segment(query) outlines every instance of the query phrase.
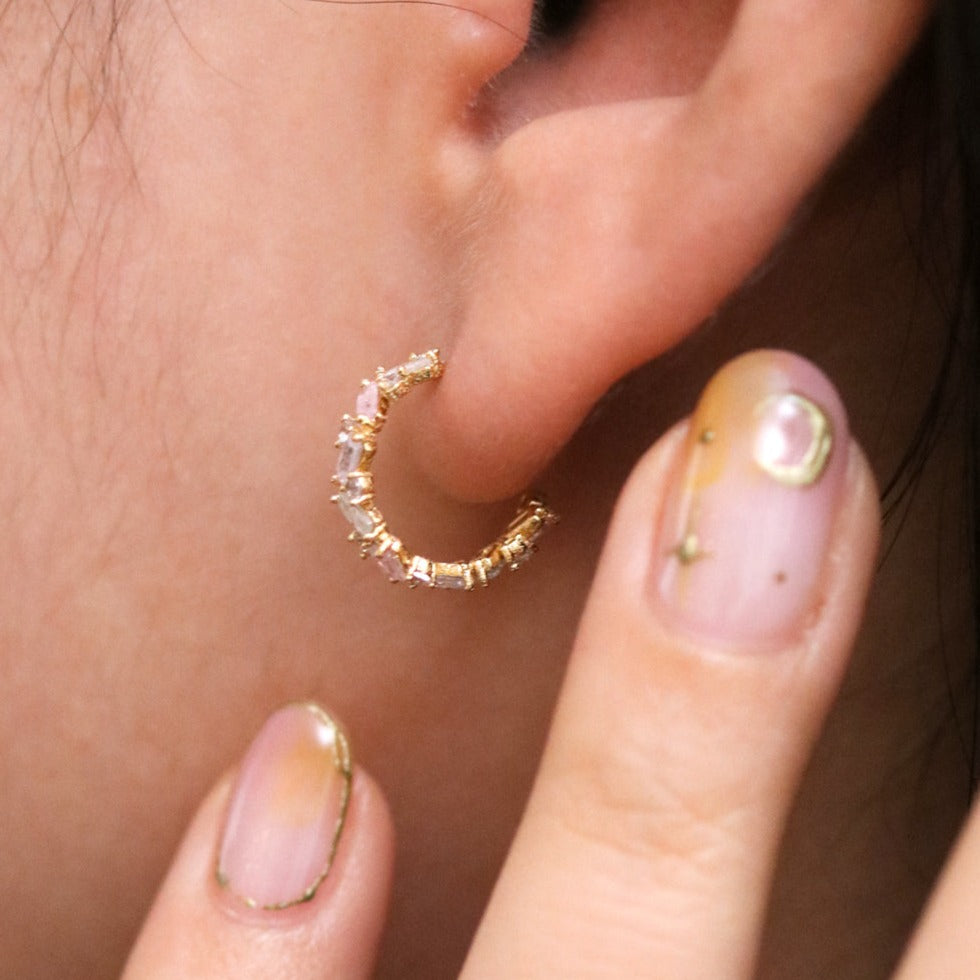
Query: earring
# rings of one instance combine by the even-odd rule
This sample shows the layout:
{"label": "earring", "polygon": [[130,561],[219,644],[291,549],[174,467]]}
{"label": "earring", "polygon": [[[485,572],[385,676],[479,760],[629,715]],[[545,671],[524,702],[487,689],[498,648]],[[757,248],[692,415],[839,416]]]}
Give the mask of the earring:
{"label": "earring", "polygon": [[349,539],[359,545],[362,558],[374,557],[392,582],[407,582],[412,589],[420,584],[430,587],[471,591],[478,585],[485,587],[506,568],[515,570],[525,563],[536,550],[536,542],[547,526],[557,523],[558,517],[539,497],[529,496],[523,500],[516,516],[503,534],[468,561],[440,562],[412,554],[390,530],[375,501],[374,478],[371,468],[379,437],[391,405],[418,385],[442,376],[445,366],[436,349],[412,357],[405,363],[390,369],[379,368],[373,379],[364,381],[356,401],[354,415],[344,415],[337,445],[339,455],[333,481],[340,491],[332,498],[352,528]]}

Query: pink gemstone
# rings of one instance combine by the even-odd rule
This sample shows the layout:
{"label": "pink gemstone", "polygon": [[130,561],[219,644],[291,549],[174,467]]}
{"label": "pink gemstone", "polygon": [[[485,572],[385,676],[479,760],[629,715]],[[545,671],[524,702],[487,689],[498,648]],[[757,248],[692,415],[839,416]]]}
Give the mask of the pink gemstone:
{"label": "pink gemstone", "polygon": [[407,577],[407,573],[396,552],[388,550],[378,558],[380,566],[392,581],[404,581]]}
{"label": "pink gemstone", "polygon": [[355,410],[357,415],[372,419],[377,415],[380,404],[380,395],[378,386],[375,382],[371,382],[362,389],[357,398]]}

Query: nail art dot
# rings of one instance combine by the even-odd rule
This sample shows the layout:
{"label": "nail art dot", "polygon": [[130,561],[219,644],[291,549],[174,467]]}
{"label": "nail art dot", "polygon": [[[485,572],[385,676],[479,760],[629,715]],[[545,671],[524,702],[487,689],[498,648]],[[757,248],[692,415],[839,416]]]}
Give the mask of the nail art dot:
{"label": "nail art dot", "polygon": [[698,536],[693,532],[688,532],[683,538],[674,550],[674,553],[682,565],[688,565],[705,556],[701,550]]}
{"label": "nail art dot", "polygon": [[824,471],[831,451],[833,439],[830,421],[822,409],[804,396],[790,392],[771,395],[758,404],[755,412],[758,423],[753,449],[753,457],[758,466],[773,479],[786,486],[803,487],[816,483]]}
{"label": "nail art dot", "polygon": [[715,441],[716,437],[716,431],[712,428],[706,428],[699,434],[699,442],[704,445],[709,445]]}

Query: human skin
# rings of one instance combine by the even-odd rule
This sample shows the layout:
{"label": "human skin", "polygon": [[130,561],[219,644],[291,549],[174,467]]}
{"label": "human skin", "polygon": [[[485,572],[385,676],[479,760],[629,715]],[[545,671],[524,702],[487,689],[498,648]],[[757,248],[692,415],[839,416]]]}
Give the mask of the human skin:
{"label": "human skin", "polygon": [[[637,456],[668,427],[691,411],[702,384],[724,360],[752,346],[786,346],[815,358],[839,387],[855,433],[882,482],[894,471],[919,419],[938,367],[943,312],[920,294],[895,188],[915,181],[887,150],[887,106],[796,221],[772,264],[698,335],[689,332],[762,259],[783,226],[768,214],[756,241],[690,260],[724,270],[712,284],[681,287],[663,347],[677,350],[628,379],[564,449],[564,440],[636,351],[619,349],[584,381],[555,269],[513,283],[484,182],[484,156],[528,116],[633,90],[681,95],[701,83],[729,35],[732,4],[704,4],[696,21],[671,6],[621,9],[676,55],[638,73],[635,58],[603,59],[618,24],[597,16],[580,53],[543,53],[482,90],[520,51],[514,38],[476,15],[417,4],[370,7],[261,3],[130,7],[111,45],[105,21],[51,8],[68,25],[63,42],[47,14],[22,5],[3,8],[11,53],[3,63],[0,115],[11,128],[0,187],[4,203],[0,431],[3,435],[0,655],[4,685],[0,892],[4,972],[16,977],[115,975],[191,811],[218,774],[237,759],[266,714],[286,700],[315,697],[346,721],[359,760],[381,784],[398,828],[398,869],[380,973],[397,977],[451,975],[459,966],[524,804],[612,502]],[[962,501],[945,476],[962,450],[952,429],[936,449],[878,580],[851,671],[802,788],[780,866],[761,968],[767,977],[886,975],[966,806],[967,769],[949,714],[967,668],[965,573],[955,528]],[[342,541],[346,528],[328,503],[337,424],[366,373],[438,343],[460,369],[442,391],[414,393],[387,430],[377,469],[391,523],[429,554],[466,554],[497,534],[510,509],[498,499],[535,475],[565,519],[526,570],[472,596],[391,588]],[[489,357],[505,334],[523,297],[570,384],[543,388],[531,368]],[[604,313],[608,283],[602,275],[578,288],[593,319]],[[632,336],[645,312],[619,303],[608,330]],[[594,237],[557,235],[568,256],[588,267]],[[781,205],[792,211],[823,169],[812,163]],[[512,407],[536,398],[532,433]],[[479,326],[494,307],[502,319],[494,332]],[[942,583],[942,616],[925,600]],[[502,370],[499,393],[485,378]]]}

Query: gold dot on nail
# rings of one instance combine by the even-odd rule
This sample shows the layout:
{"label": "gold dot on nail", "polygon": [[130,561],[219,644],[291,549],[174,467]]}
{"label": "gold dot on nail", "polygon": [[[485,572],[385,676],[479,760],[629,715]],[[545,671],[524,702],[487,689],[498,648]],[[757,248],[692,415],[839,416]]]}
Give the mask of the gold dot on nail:
{"label": "gold dot on nail", "polygon": [[716,431],[712,428],[704,428],[699,435],[699,441],[701,444],[708,445],[714,442],[716,437]]}
{"label": "gold dot on nail", "polygon": [[673,551],[680,562],[685,565],[690,564],[699,559],[704,557],[704,553],[701,549],[698,537],[694,532],[688,532],[682,539]]}

